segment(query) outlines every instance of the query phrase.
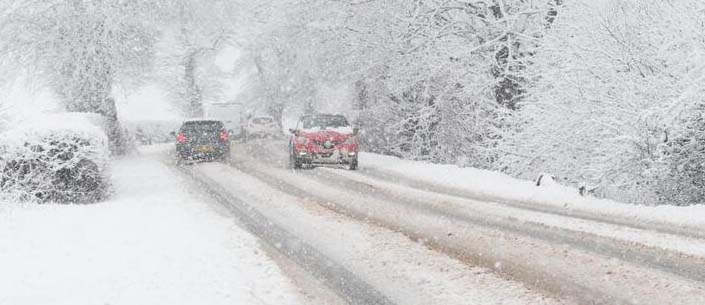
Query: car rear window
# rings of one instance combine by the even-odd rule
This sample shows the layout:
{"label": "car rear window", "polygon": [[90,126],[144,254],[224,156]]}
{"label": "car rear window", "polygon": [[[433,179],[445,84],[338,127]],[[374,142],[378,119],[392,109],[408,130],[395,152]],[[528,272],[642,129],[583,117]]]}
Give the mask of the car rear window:
{"label": "car rear window", "polygon": [[222,131],[224,128],[224,124],[219,121],[194,121],[192,122],[185,122],[182,126],[181,131],[188,134],[198,133],[201,134],[203,133],[218,132]]}

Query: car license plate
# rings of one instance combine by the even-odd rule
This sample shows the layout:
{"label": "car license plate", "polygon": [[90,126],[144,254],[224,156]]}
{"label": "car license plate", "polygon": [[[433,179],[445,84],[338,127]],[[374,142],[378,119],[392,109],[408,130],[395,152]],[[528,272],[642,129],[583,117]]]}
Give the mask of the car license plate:
{"label": "car license plate", "polygon": [[197,148],[197,151],[203,153],[207,153],[215,151],[213,150],[215,149],[211,146],[201,146]]}

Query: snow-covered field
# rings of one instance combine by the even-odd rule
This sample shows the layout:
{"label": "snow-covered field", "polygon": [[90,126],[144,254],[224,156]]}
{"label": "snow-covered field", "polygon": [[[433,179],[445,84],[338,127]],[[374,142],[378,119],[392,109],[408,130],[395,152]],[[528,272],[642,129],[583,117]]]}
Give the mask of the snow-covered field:
{"label": "snow-covered field", "polygon": [[32,205],[0,202],[0,305],[43,304],[130,304],[299,304],[300,296],[296,287],[282,273],[277,265],[260,249],[256,238],[236,226],[232,219],[218,212],[188,184],[180,179],[167,167],[157,161],[141,156],[115,161],[112,174],[115,194],[112,200],[92,205]]}

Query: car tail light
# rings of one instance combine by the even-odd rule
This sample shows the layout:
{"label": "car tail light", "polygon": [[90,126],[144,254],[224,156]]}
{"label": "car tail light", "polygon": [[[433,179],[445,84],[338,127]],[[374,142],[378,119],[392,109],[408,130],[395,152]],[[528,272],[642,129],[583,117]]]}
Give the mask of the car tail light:
{"label": "car tail light", "polygon": [[227,131],[223,130],[222,132],[221,130],[220,137],[221,141],[226,142],[229,140],[229,135]]}
{"label": "car tail light", "polygon": [[185,133],[179,133],[176,140],[177,140],[178,143],[186,143],[187,141],[187,139],[185,135],[183,134]]}

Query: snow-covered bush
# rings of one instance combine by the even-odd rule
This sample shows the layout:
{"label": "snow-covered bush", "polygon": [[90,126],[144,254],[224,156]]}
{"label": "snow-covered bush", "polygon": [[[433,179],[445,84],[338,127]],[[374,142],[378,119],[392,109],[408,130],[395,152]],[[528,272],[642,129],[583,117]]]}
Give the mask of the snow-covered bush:
{"label": "snow-covered bush", "polygon": [[365,133],[363,141],[366,150],[397,156],[408,159],[486,168],[493,161],[495,154],[491,149],[495,140],[499,138],[498,131],[508,111],[496,102],[490,94],[480,88],[483,82],[468,82],[466,86],[441,78],[422,82],[400,94],[389,93],[373,96],[367,96],[359,116],[359,122]]}
{"label": "snow-covered bush", "polygon": [[70,113],[44,116],[17,124],[12,129],[0,134],[0,195],[3,200],[41,202],[93,202],[101,199],[106,193],[108,183],[106,173],[109,155],[108,140],[103,127],[105,120],[99,115],[83,113]]}
{"label": "snow-covered bush", "polygon": [[664,158],[664,151],[673,137],[667,136],[671,130],[682,130],[678,117],[705,95],[702,82],[705,77],[705,3],[697,0],[672,1],[650,0],[613,0],[609,1],[567,1],[551,29],[542,40],[526,76],[531,82],[528,91],[529,98],[521,105],[515,133],[501,150],[508,152],[502,159],[500,168],[515,175],[530,178],[541,172],[552,172],[562,179],[577,184],[581,182],[598,187],[597,194],[622,201],[653,205],[663,198],[659,191],[670,166]]}
{"label": "snow-covered bush", "polygon": [[668,172],[662,176],[657,190],[660,202],[681,205],[686,205],[698,203],[705,203],[705,102],[693,107],[690,114],[684,117],[683,128],[670,136],[664,149],[664,162]]}

